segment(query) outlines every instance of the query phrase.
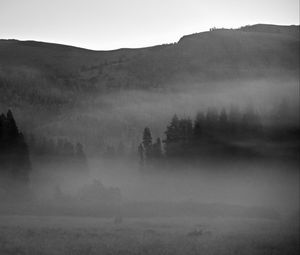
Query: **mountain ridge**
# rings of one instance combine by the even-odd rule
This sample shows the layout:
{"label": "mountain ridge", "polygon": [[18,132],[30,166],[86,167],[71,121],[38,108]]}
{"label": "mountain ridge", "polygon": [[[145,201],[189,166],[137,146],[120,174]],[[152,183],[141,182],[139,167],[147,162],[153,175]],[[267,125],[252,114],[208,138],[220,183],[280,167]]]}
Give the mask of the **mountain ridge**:
{"label": "mountain ridge", "polygon": [[[214,29],[210,31],[184,36],[177,43],[134,49],[121,49],[109,51],[95,51],[63,45],[32,41],[0,40],[0,82],[8,82],[16,80],[39,82],[41,78],[53,88],[68,88],[72,91],[78,89],[82,91],[101,93],[108,90],[123,89],[142,89],[171,86],[182,83],[201,83],[209,81],[239,79],[256,76],[269,77],[273,75],[297,76],[299,67],[299,26],[254,25],[233,29]],[[267,33],[255,31],[271,31]]]}
{"label": "mountain ridge", "polygon": [[289,34],[296,33],[300,33],[300,25],[279,25],[259,23],[258,24],[250,25],[243,26],[239,28],[213,28],[209,31],[205,31],[197,32],[180,37],[177,42],[170,43],[166,43],[136,48],[132,47],[123,47],[110,50],[98,50],[86,48],[78,46],[71,45],[51,42],[32,40],[7,39],[0,39],[0,42],[5,42],[5,41],[9,42],[22,43],[29,43],[36,44],[40,46],[44,44],[54,47],[58,46],[76,48],[74,49],[96,52],[110,52],[124,50],[131,50],[144,49],[151,48],[159,46],[170,45],[178,43],[185,38],[190,37],[217,30],[224,30],[252,32],[276,33],[285,33],[283,34],[291,33]]}

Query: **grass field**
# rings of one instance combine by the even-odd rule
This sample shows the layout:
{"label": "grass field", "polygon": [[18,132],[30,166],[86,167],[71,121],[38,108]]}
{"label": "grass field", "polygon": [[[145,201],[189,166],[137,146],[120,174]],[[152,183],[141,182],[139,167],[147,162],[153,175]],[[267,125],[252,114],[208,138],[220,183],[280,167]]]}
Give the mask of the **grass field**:
{"label": "grass field", "polygon": [[151,255],[168,254],[176,255],[203,254],[267,254],[290,255],[299,253],[299,222],[290,222],[279,220],[216,218],[126,218],[119,224],[114,224],[113,219],[81,217],[52,217],[30,216],[0,216],[0,254],[24,254],[28,255],[43,254],[53,255],[58,254],[83,255],[95,254],[99,255],[114,254],[147,254]]}

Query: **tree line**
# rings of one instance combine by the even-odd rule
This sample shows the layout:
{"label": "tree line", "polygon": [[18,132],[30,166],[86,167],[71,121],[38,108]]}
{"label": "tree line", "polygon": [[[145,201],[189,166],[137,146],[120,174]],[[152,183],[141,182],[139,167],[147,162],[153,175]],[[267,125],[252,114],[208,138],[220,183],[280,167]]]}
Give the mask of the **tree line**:
{"label": "tree line", "polygon": [[[165,132],[165,138],[162,142],[158,137],[153,143],[150,127],[146,127],[143,132],[143,137],[138,149],[141,165],[159,161],[162,159],[172,159],[219,157],[217,156],[228,157],[255,156],[255,146],[257,146],[257,141],[283,141],[292,140],[299,137],[299,127],[277,127],[271,125],[267,126],[263,124],[262,118],[251,106],[243,111],[239,111],[237,107],[231,107],[229,111],[222,109],[221,111],[211,108],[204,112],[198,112],[193,120],[188,117],[180,118],[175,114],[167,126]],[[278,115],[274,115],[278,120]],[[286,118],[281,115],[281,119]]]}
{"label": "tree line", "polygon": [[47,162],[47,164],[54,164],[54,169],[61,170],[66,169],[64,168],[72,169],[72,171],[77,172],[84,173],[88,171],[88,167],[86,155],[83,146],[80,142],[75,143],[71,141],[66,137],[62,138],[54,138],[43,136],[35,136],[31,134],[25,137],[28,144],[30,154],[35,161],[42,162]]}
{"label": "tree line", "polygon": [[59,138],[55,139],[42,136],[38,137],[31,134],[26,137],[26,138],[31,153],[35,155],[42,156],[54,156],[82,158],[86,158],[85,153],[82,144],[78,142],[76,143],[71,142],[69,139],[65,138]]}
{"label": "tree line", "polygon": [[[78,168],[86,170],[87,166],[86,156],[82,144],[78,143],[74,144],[65,138],[55,140],[51,138],[43,137],[38,138],[33,135],[25,136],[20,132],[13,115],[12,111],[8,109],[8,113],[0,115],[0,179],[23,183],[29,183],[29,176],[32,169],[30,158],[30,156],[46,156],[48,161],[50,155],[57,163],[62,162],[68,162],[72,161]],[[8,182],[4,181],[9,187]]]}

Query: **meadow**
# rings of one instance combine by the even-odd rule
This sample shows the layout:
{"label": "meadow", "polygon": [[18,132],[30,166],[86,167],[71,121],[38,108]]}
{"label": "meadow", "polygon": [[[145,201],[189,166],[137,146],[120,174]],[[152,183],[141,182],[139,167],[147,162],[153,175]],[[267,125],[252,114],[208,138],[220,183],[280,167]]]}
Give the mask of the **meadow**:
{"label": "meadow", "polygon": [[288,255],[299,254],[299,222],[294,220],[285,220],[281,219],[273,220],[260,219],[228,218],[217,217],[213,218],[123,218],[122,223],[115,223],[112,218],[72,217],[38,216],[2,216],[0,218],[0,254],[26,255],[45,254],[53,255],[68,254],[72,255],[111,254],[129,255],[140,254],[158,255],[163,254],[181,255],[200,254],[246,254],[250,255],[257,254]]}

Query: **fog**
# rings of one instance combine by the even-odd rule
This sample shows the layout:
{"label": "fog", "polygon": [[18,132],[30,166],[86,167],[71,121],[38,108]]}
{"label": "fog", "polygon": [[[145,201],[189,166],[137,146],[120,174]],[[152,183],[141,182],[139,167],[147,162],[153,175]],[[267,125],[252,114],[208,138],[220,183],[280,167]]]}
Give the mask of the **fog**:
{"label": "fog", "polygon": [[[280,125],[284,124],[298,127],[299,123],[298,115],[299,99],[297,81],[285,79],[273,81],[263,79],[254,81],[238,81],[202,84],[186,84],[183,89],[175,85],[165,90],[140,91],[135,90],[115,92],[99,97],[92,102],[85,104],[82,108],[70,113],[68,118],[60,118],[55,124],[51,123],[48,127],[36,128],[35,133],[46,133],[55,137],[55,133],[64,134],[64,130],[68,130],[72,141],[78,141],[83,142],[86,153],[87,165],[85,170],[73,170],[78,168],[74,162],[58,162],[51,160],[46,156],[31,155],[32,169],[30,176],[30,186],[35,198],[38,203],[48,201],[52,204],[56,204],[57,192],[68,198],[65,204],[73,203],[87,186],[94,187],[95,181],[99,182],[107,189],[114,188],[120,191],[121,200],[117,202],[118,208],[131,203],[189,203],[226,205],[267,208],[284,214],[291,214],[299,209],[299,177],[298,164],[299,158],[293,159],[283,157],[261,158],[238,158],[234,160],[212,155],[211,158],[189,162],[185,159],[159,164],[155,164],[148,168],[142,169],[139,162],[137,145],[142,141],[143,128],[147,126],[151,128],[153,141],[159,136],[164,140],[166,127],[174,114],[184,118],[189,117],[193,119],[199,111],[206,111],[211,108],[215,108],[220,112],[224,107],[228,112],[233,105],[242,111],[252,107],[260,116],[263,125],[279,125],[272,122],[271,116],[277,111],[280,104],[283,100],[288,102],[287,115],[281,118]],[[108,156],[96,150],[98,134],[108,145],[116,147],[121,140],[125,143],[125,154],[121,155]],[[87,203],[96,207],[102,203],[96,199],[90,198],[88,194],[75,201],[77,205],[83,213]],[[85,125],[78,125],[77,119],[79,115],[87,117]],[[271,146],[261,145],[255,140],[257,147],[263,151]],[[299,146],[297,141],[290,146]],[[284,153],[285,147],[282,147],[280,153]],[[274,149],[270,149],[271,155]],[[117,212],[113,211],[112,216]]]}
{"label": "fog", "polygon": [[[199,163],[195,166],[183,163],[179,163],[167,169],[160,168],[142,171],[135,160],[88,158],[89,170],[85,173],[74,173],[73,168],[58,171],[48,166],[39,165],[39,170],[34,168],[30,178],[35,207],[33,214],[77,215],[114,217],[120,213],[125,217],[137,216],[138,217],[151,216],[151,217],[184,215],[203,216],[203,212],[197,210],[203,206],[205,211],[210,210],[218,216],[272,218],[274,212],[284,218],[289,217],[299,211],[299,175],[298,166],[295,162],[263,161],[242,161],[230,163],[220,162],[205,162]],[[108,195],[103,196],[103,192],[109,192],[112,188],[120,191],[120,198]],[[95,182],[101,182],[105,190],[98,190],[99,186],[95,186]],[[241,206],[246,212],[242,213],[235,206]],[[183,213],[181,212],[184,205],[189,209]],[[207,209],[213,206],[221,207],[221,209]],[[253,216],[251,211],[256,208],[257,212]],[[225,211],[228,205],[231,212]],[[29,212],[25,208],[25,213]]]}
{"label": "fog", "polygon": [[[250,244],[244,250],[250,254],[266,243],[279,250],[297,251],[299,231],[295,226],[299,223],[299,104],[298,83],[292,80],[273,81],[267,80],[242,81],[202,84],[188,84],[182,89],[175,85],[163,90],[135,90],[112,92],[85,102],[44,124],[37,124],[29,132],[25,129],[25,139],[15,126],[11,112],[0,116],[0,163],[1,176],[0,181],[0,223],[9,239],[2,241],[2,250],[14,250],[18,239],[19,245],[35,251],[40,248],[30,240],[47,240],[47,247],[64,255],[67,243],[76,254],[98,254],[103,251],[120,251],[141,249],[135,247],[150,247],[155,252],[173,249],[179,254],[199,254],[193,250],[205,241],[207,253],[216,250],[216,254],[224,254],[227,248],[239,251],[241,243]],[[161,137],[161,152],[157,155],[157,137]],[[174,126],[178,133],[174,143]],[[26,164],[28,172],[20,171]],[[149,131],[153,134],[149,143]]]}
{"label": "fog", "polygon": [[293,210],[298,209],[299,203],[298,199],[299,175],[293,166],[286,166],[264,162],[256,163],[248,163],[230,164],[226,166],[216,163],[206,163],[197,169],[182,166],[169,172],[164,171],[152,174],[140,173],[133,169],[126,169],[123,163],[106,165],[101,162],[94,161],[94,167],[100,169],[99,177],[106,184],[120,187],[123,192],[124,196],[127,200],[148,201],[158,200],[161,201],[190,201],[208,203],[226,203],[238,205],[253,206],[262,206]]}

